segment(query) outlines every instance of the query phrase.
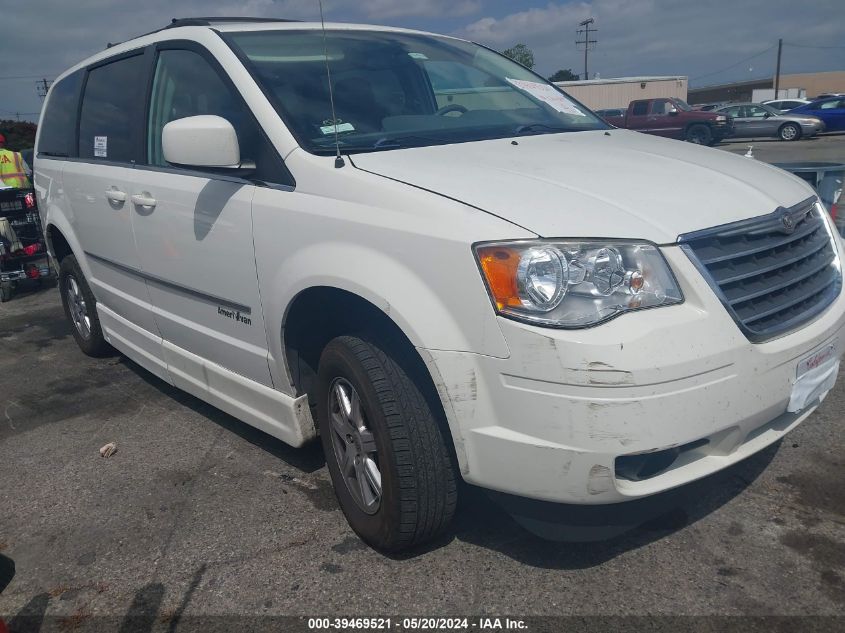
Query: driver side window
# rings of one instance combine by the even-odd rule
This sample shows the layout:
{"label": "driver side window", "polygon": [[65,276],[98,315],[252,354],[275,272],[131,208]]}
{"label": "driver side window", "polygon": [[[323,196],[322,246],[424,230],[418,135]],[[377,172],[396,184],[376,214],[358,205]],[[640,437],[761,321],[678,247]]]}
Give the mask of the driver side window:
{"label": "driver side window", "polygon": [[148,165],[167,166],[162,150],[162,130],[168,122],[187,117],[199,115],[217,115],[229,121],[237,132],[242,158],[255,160],[257,130],[237,95],[233,93],[216,72],[200,54],[189,50],[174,49],[160,51],[155,70],[149,113],[147,147]]}
{"label": "driver side window", "polygon": [[655,100],[653,107],[653,114],[660,115],[667,115],[671,112],[675,112],[676,110],[675,106],[668,100]]}

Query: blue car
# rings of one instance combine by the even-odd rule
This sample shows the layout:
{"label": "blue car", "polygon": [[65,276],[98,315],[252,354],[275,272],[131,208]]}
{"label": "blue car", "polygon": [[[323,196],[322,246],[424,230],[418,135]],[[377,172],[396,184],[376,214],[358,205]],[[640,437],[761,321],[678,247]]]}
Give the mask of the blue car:
{"label": "blue car", "polygon": [[826,131],[840,131],[845,130],[845,97],[840,96],[823,99],[820,99],[790,110],[788,114],[805,114],[814,116],[820,118],[825,123]]}

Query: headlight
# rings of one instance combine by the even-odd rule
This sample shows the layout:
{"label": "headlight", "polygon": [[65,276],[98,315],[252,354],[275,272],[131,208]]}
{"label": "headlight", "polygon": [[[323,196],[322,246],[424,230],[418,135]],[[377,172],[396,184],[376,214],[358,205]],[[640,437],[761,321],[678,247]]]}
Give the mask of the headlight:
{"label": "headlight", "polygon": [[726,122],[727,118],[726,116],[717,116],[716,119],[717,122]]}
{"label": "headlight", "polygon": [[683,295],[668,265],[657,247],[649,243],[623,242],[519,241],[476,245],[475,252],[488,289],[498,313],[529,323],[562,328],[579,328],[593,326],[628,311],[682,303]]}

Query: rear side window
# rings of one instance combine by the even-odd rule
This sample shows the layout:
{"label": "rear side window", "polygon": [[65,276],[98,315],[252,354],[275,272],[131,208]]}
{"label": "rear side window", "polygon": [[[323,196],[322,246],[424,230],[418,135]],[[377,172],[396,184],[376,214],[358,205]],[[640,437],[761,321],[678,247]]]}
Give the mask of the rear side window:
{"label": "rear side window", "polygon": [[59,81],[52,87],[41,125],[38,148],[38,152],[47,156],[68,157],[74,155],[75,147],[76,117],[80,84],[84,71],[78,71]]}
{"label": "rear side window", "polygon": [[143,99],[144,75],[143,54],[117,60],[90,70],[82,101],[79,135],[79,157],[114,162],[130,162],[136,158],[135,146],[137,113]]}
{"label": "rear side window", "polygon": [[641,101],[639,102],[635,102],[632,113],[634,115],[646,115],[648,108],[648,101]]}

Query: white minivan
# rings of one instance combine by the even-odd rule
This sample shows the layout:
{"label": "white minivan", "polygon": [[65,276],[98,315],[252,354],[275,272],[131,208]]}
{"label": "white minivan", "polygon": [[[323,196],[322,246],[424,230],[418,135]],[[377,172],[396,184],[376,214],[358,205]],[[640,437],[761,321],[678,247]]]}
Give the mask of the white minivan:
{"label": "white minivan", "polygon": [[835,382],[843,343],[842,246],[811,187],[772,166],[725,152],[613,128],[537,74],[485,47],[455,38],[381,27],[216,18],[176,20],[166,28],[109,48],[65,72],[52,86],[38,129],[35,183],[50,251],[59,267],[62,302],[80,348],[94,357],[115,348],[154,374],[295,447],[320,436],[338,501],[353,529],[372,547],[396,551],[432,538],[447,527],[455,511],[460,479],[518,501],[523,524],[539,530],[551,508],[631,506],[635,500],[672,489],[724,468],[777,441],[811,414]]}

